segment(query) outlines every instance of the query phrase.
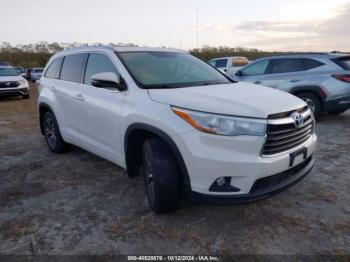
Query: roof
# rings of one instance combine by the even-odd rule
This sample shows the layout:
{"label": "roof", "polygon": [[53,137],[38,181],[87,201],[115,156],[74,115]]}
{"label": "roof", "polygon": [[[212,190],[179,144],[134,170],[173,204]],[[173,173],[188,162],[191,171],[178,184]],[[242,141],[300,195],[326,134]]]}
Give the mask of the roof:
{"label": "roof", "polygon": [[311,58],[330,58],[328,59],[335,58],[345,56],[350,56],[350,54],[342,53],[321,53],[307,52],[303,52],[301,53],[290,53],[274,55],[267,56],[257,59],[258,60],[269,58]]}
{"label": "roof", "polygon": [[162,48],[142,47],[122,47],[102,46],[87,46],[85,47],[80,47],[68,49],[59,52],[55,54],[55,56],[59,56],[64,54],[82,52],[104,51],[121,52],[139,52],[143,51],[164,52],[176,52],[187,53],[187,52],[182,50],[169,48]]}
{"label": "roof", "polygon": [[248,61],[247,57],[241,56],[227,56],[225,57],[218,57],[210,59],[211,62],[211,60],[226,59],[231,59],[229,58],[236,59],[247,59]]}

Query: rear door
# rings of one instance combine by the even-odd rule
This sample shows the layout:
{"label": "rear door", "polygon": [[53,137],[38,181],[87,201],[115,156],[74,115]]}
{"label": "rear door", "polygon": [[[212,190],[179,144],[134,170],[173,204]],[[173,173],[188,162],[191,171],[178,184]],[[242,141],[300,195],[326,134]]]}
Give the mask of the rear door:
{"label": "rear door", "polygon": [[56,93],[57,101],[57,107],[59,107],[59,111],[61,112],[63,123],[61,130],[68,139],[67,143],[68,141],[74,141],[74,144],[80,144],[79,135],[79,128],[82,106],[81,108],[81,103],[83,99],[81,89],[81,85],[83,78],[84,67],[88,54],[84,53],[74,54],[65,56],[62,66],[60,77],[60,79],[54,87],[54,92]]}
{"label": "rear door", "polygon": [[267,70],[265,79],[263,79],[262,84],[270,87],[285,90],[301,81],[302,79],[302,72],[305,71],[302,61],[298,58],[285,58],[281,59],[272,59]]}

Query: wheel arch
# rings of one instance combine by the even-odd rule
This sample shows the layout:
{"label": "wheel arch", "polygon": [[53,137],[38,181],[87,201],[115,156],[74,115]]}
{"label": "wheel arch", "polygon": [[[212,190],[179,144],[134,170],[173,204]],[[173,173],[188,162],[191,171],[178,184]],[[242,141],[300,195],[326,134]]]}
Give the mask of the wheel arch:
{"label": "wheel arch", "polygon": [[307,86],[299,86],[293,87],[290,91],[291,94],[296,95],[299,93],[306,92],[312,93],[317,96],[320,100],[321,103],[323,104],[323,103],[327,97],[327,93],[322,87],[314,85],[311,85]]}
{"label": "wheel arch", "polygon": [[134,123],[129,126],[126,130],[124,138],[124,145],[125,161],[127,172],[129,177],[133,177],[138,175],[138,171],[141,164],[141,156],[143,142],[150,137],[157,137],[161,139],[166,142],[166,143],[172,151],[179,165],[183,179],[185,184],[186,190],[191,190],[191,185],[189,176],[187,168],[183,158],[179,149],[174,141],[167,133],[160,129],[156,127],[147,124],[141,123]]}
{"label": "wheel arch", "polygon": [[44,134],[43,125],[43,118],[45,113],[49,111],[53,113],[54,114],[52,109],[48,104],[44,102],[40,102],[39,107],[39,121],[41,134],[45,135]]}
{"label": "wheel arch", "polygon": [[290,91],[290,93],[296,96],[301,93],[311,93],[316,96],[319,100],[321,106],[323,111],[324,105],[324,103],[327,97],[327,93],[324,89],[319,86],[314,85],[310,85],[308,86],[299,86],[293,87]]}

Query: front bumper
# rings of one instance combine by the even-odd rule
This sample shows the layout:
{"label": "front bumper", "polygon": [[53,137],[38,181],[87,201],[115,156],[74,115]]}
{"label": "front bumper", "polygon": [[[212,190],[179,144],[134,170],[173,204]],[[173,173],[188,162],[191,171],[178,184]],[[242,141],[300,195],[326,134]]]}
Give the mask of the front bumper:
{"label": "front bumper", "polygon": [[191,197],[194,199],[211,203],[218,204],[230,204],[234,203],[238,204],[243,203],[249,203],[268,198],[285,190],[299,182],[302,179],[311,171],[314,165],[315,160],[313,155],[301,163],[294,167],[288,170],[275,175],[257,180],[254,184],[249,194],[235,195],[210,195],[193,192]]}
{"label": "front bumper", "polygon": [[[219,136],[193,131],[174,137],[174,141],[177,145],[185,162],[188,173],[189,181],[186,181],[190,186],[189,190],[195,194],[204,195],[211,197],[238,198],[243,197],[244,200],[249,196],[253,198],[259,198],[261,194],[265,195],[272,191],[276,191],[276,188],[268,188],[266,192],[257,192],[253,195],[251,195],[254,184],[261,179],[267,178],[287,171],[297,166],[302,163],[304,159],[310,159],[315,151],[317,140],[316,134],[312,134],[310,138],[302,144],[288,151],[272,156],[263,156],[259,154],[265,142],[265,137],[244,136],[232,137]],[[216,180],[221,177],[231,177],[230,185],[240,190],[233,192],[220,192],[210,191],[210,188]],[[304,148],[308,149],[306,155],[298,155],[290,168],[291,154],[299,151]],[[297,181],[301,177],[308,172],[300,171],[298,175],[292,177]],[[283,188],[293,182],[288,182],[278,185]],[[313,165],[314,159],[310,163],[304,170]]]}
{"label": "front bumper", "polygon": [[0,89],[0,96],[18,96],[25,95],[29,94],[29,88],[9,88],[7,89]]}
{"label": "front bumper", "polygon": [[324,109],[326,112],[330,111],[345,110],[350,109],[350,94],[346,94],[344,95],[340,95],[325,101],[324,105]]}

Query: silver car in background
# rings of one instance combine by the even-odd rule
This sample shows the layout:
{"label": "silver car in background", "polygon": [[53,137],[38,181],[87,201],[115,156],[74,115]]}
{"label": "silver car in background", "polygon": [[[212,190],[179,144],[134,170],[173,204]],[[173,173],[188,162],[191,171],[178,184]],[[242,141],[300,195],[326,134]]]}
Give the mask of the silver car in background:
{"label": "silver car in background", "polygon": [[328,53],[301,53],[299,54],[294,54],[266,57],[257,60],[238,71],[233,79],[235,80],[244,81],[255,83],[289,92],[299,97],[305,101],[313,111],[316,118],[320,116],[324,111],[333,114],[339,114],[344,112],[350,108],[350,54]]}

